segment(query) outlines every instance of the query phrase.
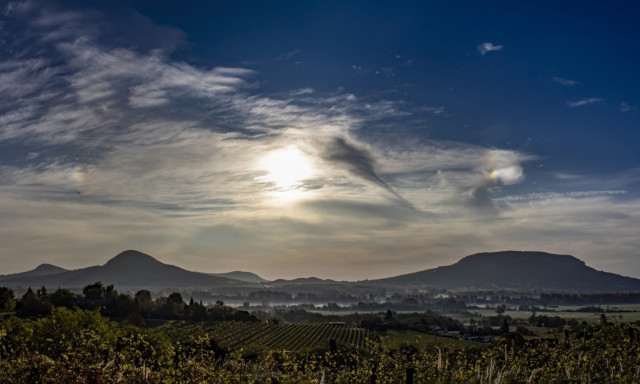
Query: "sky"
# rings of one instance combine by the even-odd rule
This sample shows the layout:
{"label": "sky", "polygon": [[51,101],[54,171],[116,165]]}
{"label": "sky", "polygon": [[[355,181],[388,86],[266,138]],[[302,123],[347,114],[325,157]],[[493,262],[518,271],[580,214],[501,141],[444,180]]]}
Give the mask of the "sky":
{"label": "sky", "polygon": [[27,1],[1,2],[0,13],[0,274],[24,271],[46,262],[70,269],[102,264],[125,249],[137,249],[167,263],[202,272],[252,271],[268,279],[310,276],[354,280],[385,277],[451,264],[471,253],[506,250],[532,250],[574,255],[594,268],[640,278],[640,44],[640,6],[634,2],[392,1],[156,1]]}

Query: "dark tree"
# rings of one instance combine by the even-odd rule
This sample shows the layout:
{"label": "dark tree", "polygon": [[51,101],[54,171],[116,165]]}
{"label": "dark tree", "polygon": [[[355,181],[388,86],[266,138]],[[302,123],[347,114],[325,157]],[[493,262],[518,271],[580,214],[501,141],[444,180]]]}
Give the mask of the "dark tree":
{"label": "dark tree", "polygon": [[503,333],[508,333],[509,331],[509,324],[507,320],[507,318],[504,318],[502,327],[501,329]]}
{"label": "dark tree", "polygon": [[47,295],[47,290],[45,286],[44,285],[38,290],[37,291],[37,296],[39,297],[43,297]]}
{"label": "dark tree", "polygon": [[12,289],[5,287],[0,287],[0,310],[7,310],[9,311],[14,309],[16,303],[15,300],[14,292]]}
{"label": "dark tree", "polygon": [[177,292],[171,293],[158,308],[156,314],[158,317],[170,319],[179,319],[183,317],[185,305],[181,294]]}
{"label": "dark tree", "polygon": [[52,307],[50,303],[42,298],[38,297],[36,293],[29,287],[27,291],[20,300],[17,304],[17,309],[19,314],[26,317],[37,316],[45,315],[50,313]]}
{"label": "dark tree", "polygon": [[96,300],[101,300],[105,299],[106,290],[102,282],[99,281],[88,285],[83,288],[83,294],[85,299]]}
{"label": "dark tree", "polygon": [[148,318],[151,313],[155,310],[155,306],[150,292],[147,290],[139,290],[135,295],[134,300],[136,304],[138,311],[144,316],[142,317]]}
{"label": "dark tree", "polygon": [[59,288],[55,291],[49,295],[49,299],[52,305],[56,307],[65,307],[71,309],[77,306],[77,303],[80,298],[79,296],[73,293],[67,289]]}

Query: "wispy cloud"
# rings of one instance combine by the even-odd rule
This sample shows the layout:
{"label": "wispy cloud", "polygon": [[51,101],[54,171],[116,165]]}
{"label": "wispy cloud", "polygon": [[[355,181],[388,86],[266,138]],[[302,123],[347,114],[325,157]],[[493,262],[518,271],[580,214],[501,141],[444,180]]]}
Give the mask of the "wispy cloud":
{"label": "wispy cloud", "polygon": [[551,80],[565,86],[573,86],[579,84],[580,84],[580,82],[575,80],[568,79],[556,76],[554,76]]}
{"label": "wispy cloud", "polygon": [[627,103],[625,102],[621,102],[619,106],[619,110],[622,112],[627,112],[631,110],[632,109],[636,109]]}
{"label": "wispy cloud", "polygon": [[506,201],[510,202],[521,201],[536,201],[566,199],[588,199],[607,196],[623,195],[628,192],[624,190],[607,190],[603,191],[589,191],[563,192],[532,193],[520,195],[500,197],[496,198],[496,201]]}
{"label": "wispy cloud", "polygon": [[402,197],[387,183],[380,177],[375,169],[375,162],[371,155],[366,149],[357,147],[353,144],[348,142],[345,138],[337,137],[331,140],[327,145],[324,151],[324,156],[328,161],[343,164],[353,174],[384,189],[389,192],[399,200],[402,204],[413,208],[411,204]]}
{"label": "wispy cloud", "polygon": [[304,88],[303,88],[289,92],[290,96],[297,96],[306,95],[314,93],[314,91],[312,88],[308,87]]}
{"label": "wispy cloud", "polygon": [[585,106],[588,105],[593,104],[602,103],[605,101],[603,98],[591,97],[592,98],[587,98],[575,100],[569,100],[565,102],[566,105],[572,108]]}
{"label": "wispy cloud", "polygon": [[[7,17],[14,27],[0,29],[6,48],[20,53],[0,63],[0,144],[15,145],[16,156],[0,153],[0,238],[7,256],[6,263],[25,270],[53,255],[68,255],[62,266],[75,267],[98,263],[126,248],[140,248],[166,261],[201,270],[251,268],[270,277],[292,277],[311,266],[322,276],[343,278],[383,276],[446,263],[475,251],[511,248],[534,249],[541,238],[551,251],[592,254],[602,212],[612,211],[605,225],[618,226],[607,249],[629,254],[637,248],[638,209],[636,201],[616,202],[614,191],[626,187],[602,182],[603,193],[501,197],[525,179],[528,162],[537,156],[522,151],[427,139],[396,133],[411,119],[424,120],[445,120],[446,110],[435,101],[431,106],[413,106],[397,97],[363,95],[340,89],[330,93],[308,87],[271,93],[259,87],[265,75],[251,68],[201,66],[176,58],[173,53],[179,31],[154,28],[140,45],[117,45],[119,29],[99,30],[100,14],[58,12],[54,9],[14,5]],[[258,166],[261,159],[277,150],[294,147],[314,169],[313,176],[299,182],[294,191],[296,199],[281,201],[273,192],[278,188],[263,179],[266,171]],[[482,54],[503,49],[487,42],[477,48]],[[632,172],[615,178],[627,180],[638,175]],[[602,101],[575,100],[577,106]],[[580,222],[572,218],[583,211]]]}
{"label": "wispy cloud", "polygon": [[481,55],[485,55],[487,53],[495,51],[496,52],[502,51],[504,47],[501,45],[496,45],[490,42],[486,42],[477,46],[477,50],[479,51]]}
{"label": "wispy cloud", "polygon": [[441,115],[446,116],[447,114],[444,106],[426,106],[424,107],[418,108],[418,111],[431,113],[435,115]]}

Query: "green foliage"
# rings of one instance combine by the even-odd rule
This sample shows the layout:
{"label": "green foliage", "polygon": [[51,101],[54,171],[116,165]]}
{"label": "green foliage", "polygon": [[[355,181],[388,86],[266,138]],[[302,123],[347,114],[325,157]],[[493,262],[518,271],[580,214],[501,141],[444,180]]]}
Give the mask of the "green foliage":
{"label": "green foliage", "polygon": [[84,287],[82,296],[74,294],[67,289],[58,289],[50,294],[44,286],[35,292],[30,287],[17,303],[13,297],[13,291],[7,288],[0,287],[0,311],[10,311],[16,308],[18,315],[22,317],[37,317],[49,314],[53,308],[58,308],[98,310],[103,314],[118,319],[130,319],[132,324],[143,324],[145,319],[153,318],[157,319],[188,320],[202,321],[207,320],[221,320],[256,321],[255,317],[247,313],[225,305],[222,301],[217,302],[215,306],[208,308],[191,300],[187,306],[180,293],[175,292],[167,297],[161,297],[154,301],[149,291],[144,290],[138,291],[133,298],[127,294],[118,294],[113,285],[106,286],[101,282],[97,282]]}
{"label": "green foliage", "polygon": [[5,287],[0,287],[0,311],[11,311],[15,309],[16,302],[13,290],[9,288]]}
{"label": "green foliage", "polygon": [[54,306],[59,307],[73,308],[76,304],[76,302],[81,298],[67,289],[58,288],[55,292],[50,295],[49,298],[50,303]]}
{"label": "green foliage", "polygon": [[566,320],[558,316],[550,316],[542,315],[538,316],[532,315],[529,319],[529,323],[536,326],[541,327],[559,328],[566,325]]}
{"label": "green foliage", "polygon": [[174,322],[165,324],[157,328],[157,331],[162,332],[177,341],[186,342],[184,336],[207,336],[222,349],[229,350],[243,350],[245,354],[249,351],[258,352],[267,349],[285,350],[292,352],[309,351],[313,350],[320,351],[329,349],[329,339],[334,339],[345,348],[365,348],[368,339],[378,339],[375,334],[365,329],[325,323],[309,324],[275,324],[269,323],[224,321],[212,323],[198,323]]}
{"label": "green foliage", "polygon": [[404,383],[407,367],[415,368],[415,383],[640,383],[640,327],[634,324],[611,323],[591,325],[577,333],[567,328],[563,342],[540,340],[525,340],[512,331],[495,343],[479,346],[475,343],[457,345],[441,343],[434,344],[386,346],[373,340],[368,340],[363,348],[339,348],[335,353],[302,349],[294,353],[285,348],[260,348],[279,333],[272,330],[289,326],[291,339],[298,334],[308,339],[313,332],[325,329],[349,331],[349,327],[332,327],[327,324],[245,324],[244,335],[257,331],[263,336],[230,352],[218,342],[218,335],[229,334],[227,338],[233,337],[232,327],[241,327],[242,323],[170,323],[150,330],[110,321],[95,311],[55,308],[46,317],[27,319],[11,317],[0,320],[0,383],[11,383],[292,383],[334,383],[370,383],[374,377],[376,383]]}
{"label": "green foliage", "polygon": [[30,288],[28,289],[17,304],[16,307],[18,313],[23,316],[40,316],[48,314],[51,310],[52,306],[47,300],[42,297],[38,295]]}
{"label": "green foliage", "polygon": [[100,300],[105,299],[106,293],[106,289],[101,281],[88,285],[83,288],[83,294],[86,299],[95,300]]}
{"label": "green foliage", "polygon": [[535,333],[529,329],[525,327],[521,326],[519,326],[516,328],[516,332],[521,335],[526,336],[531,336],[535,335]]}

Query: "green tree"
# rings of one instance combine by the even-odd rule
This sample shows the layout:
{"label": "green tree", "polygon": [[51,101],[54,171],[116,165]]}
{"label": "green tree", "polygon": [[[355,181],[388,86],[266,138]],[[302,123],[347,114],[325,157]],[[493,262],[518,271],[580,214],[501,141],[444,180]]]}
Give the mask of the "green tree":
{"label": "green tree", "polygon": [[144,326],[145,323],[144,318],[140,312],[136,311],[134,311],[129,314],[126,319],[128,322],[136,326],[140,327]]}
{"label": "green tree", "polygon": [[206,307],[201,304],[195,302],[191,299],[186,309],[185,317],[191,320],[206,320],[208,316],[208,312]]}
{"label": "green tree", "polygon": [[503,320],[503,324],[501,328],[502,332],[504,333],[508,333],[510,327],[506,317]]}
{"label": "green tree", "polygon": [[601,325],[606,325],[608,323],[607,318],[607,316],[603,313],[600,314],[599,323]]}
{"label": "green tree", "polygon": [[0,287],[0,310],[10,311],[14,309],[16,304],[14,291],[12,289],[5,287]]}
{"label": "green tree", "polygon": [[105,299],[106,290],[102,282],[99,281],[92,284],[86,285],[83,289],[83,294],[85,299],[96,300],[101,300]]}
{"label": "green tree", "polygon": [[56,307],[65,307],[70,309],[76,307],[77,303],[80,298],[80,296],[73,293],[70,290],[62,288],[59,288],[55,291],[49,295],[49,299],[52,305]]}
{"label": "green tree", "polygon": [[158,307],[156,313],[160,318],[171,319],[181,319],[184,313],[185,305],[182,297],[180,293],[174,292],[166,298],[160,298],[157,303],[162,303]]}
{"label": "green tree", "polygon": [[236,313],[236,310],[233,308],[224,304],[223,300],[217,300],[214,306],[209,309],[209,315],[212,320],[231,320]]}
{"label": "green tree", "polygon": [[143,317],[148,318],[150,314],[154,311],[155,307],[151,294],[148,290],[140,290],[135,294],[134,299],[137,309],[142,315]]}
{"label": "green tree", "polygon": [[104,295],[106,300],[110,301],[115,299],[118,295],[118,293],[113,284],[109,284],[111,285],[106,286],[104,290]]}
{"label": "green tree", "polygon": [[118,294],[108,305],[111,315],[115,317],[125,317],[134,312],[138,313],[136,304],[133,298],[127,294]]}
{"label": "green tree", "polygon": [[39,297],[30,287],[28,289],[17,304],[16,308],[19,314],[27,317],[45,315],[50,312],[52,307],[50,303],[43,298]]}
{"label": "green tree", "polygon": [[38,290],[37,291],[37,296],[40,297],[45,297],[47,294],[47,290],[45,286],[44,285]]}

